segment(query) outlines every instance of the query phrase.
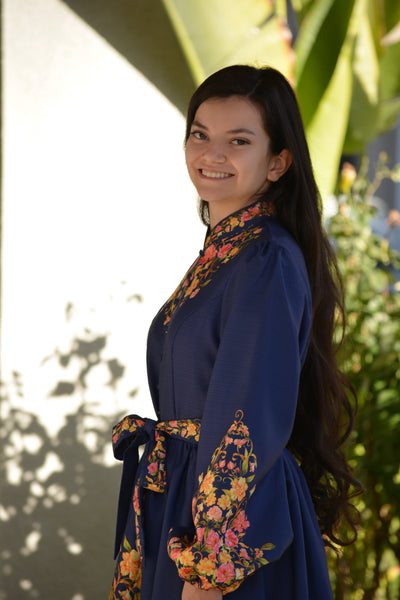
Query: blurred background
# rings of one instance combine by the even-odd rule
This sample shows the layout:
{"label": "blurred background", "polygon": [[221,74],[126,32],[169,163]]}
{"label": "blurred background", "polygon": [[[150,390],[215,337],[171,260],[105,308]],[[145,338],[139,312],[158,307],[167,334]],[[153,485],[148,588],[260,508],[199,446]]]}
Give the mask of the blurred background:
{"label": "blurred background", "polygon": [[107,597],[113,571],[113,539],[121,465],[112,458],[110,427],[128,412],[153,417],[146,381],[145,348],[147,331],[153,316],[174,289],[202,246],[205,231],[196,214],[196,196],[185,171],[183,147],[185,105],[195,87],[210,73],[229,63],[269,64],[283,71],[296,88],[322,196],[327,226],[338,253],[347,292],[350,336],[341,360],[358,392],[360,408],[355,431],[346,449],[367,492],[356,502],[362,514],[359,541],[338,555],[329,553],[335,600],[383,600],[400,598],[400,441],[400,296],[399,292],[400,208],[400,126],[400,6],[397,0],[137,0],[1,0],[2,103],[1,321],[0,600],[50,599],[87,600]]}

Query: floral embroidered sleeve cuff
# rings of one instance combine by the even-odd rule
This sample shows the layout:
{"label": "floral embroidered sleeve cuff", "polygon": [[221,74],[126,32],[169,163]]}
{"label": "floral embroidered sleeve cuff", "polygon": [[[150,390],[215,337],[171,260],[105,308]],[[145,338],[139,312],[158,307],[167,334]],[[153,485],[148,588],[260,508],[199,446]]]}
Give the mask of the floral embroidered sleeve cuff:
{"label": "floral embroidered sleeve cuff", "polygon": [[243,579],[268,562],[268,552],[274,548],[273,540],[266,542],[261,547],[251,548],[244,543],[243,539],[250,524],[246,512],[246,506],[255,489],[253,482],[257,465],[257,461],[247,427],[243,422],[243,411],[236,411],[235,420],[212,457],[211,463],[205,475],[200,476],[198,493],[193,502],[193,518],[196,531],[195,539],[191,540],[178,528],[171,530],[168,548],[169,554],[176,564],[181,578],[203,589],[218,588],[225,594],[233,591],[239,587]]}

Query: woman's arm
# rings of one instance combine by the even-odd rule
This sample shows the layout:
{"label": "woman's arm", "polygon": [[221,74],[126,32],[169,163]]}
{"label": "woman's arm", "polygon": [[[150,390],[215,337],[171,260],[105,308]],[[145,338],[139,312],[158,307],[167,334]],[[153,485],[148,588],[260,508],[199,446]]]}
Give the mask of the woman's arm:
{"label": "woman's arm", "polygon": [[219,347],[208,388],[197,457],[199,485],[193,500],[193,517],[195,535],[172,528],[168,546],[169,555],[175,562],[181,578],[206,590],[219,589],[225,593],[232,592],[240,586],[243,580],[261,567],[278,559],[292,541],[293,533],[286,482],[286,466],[281,456],[289,440],[295,416],[301,364],[306,354],[311,316],[311,302],[306,271],[300,254],[279,245],[273,244],[255,252],[242,264],[228,284],[221,312],[221,330]]}

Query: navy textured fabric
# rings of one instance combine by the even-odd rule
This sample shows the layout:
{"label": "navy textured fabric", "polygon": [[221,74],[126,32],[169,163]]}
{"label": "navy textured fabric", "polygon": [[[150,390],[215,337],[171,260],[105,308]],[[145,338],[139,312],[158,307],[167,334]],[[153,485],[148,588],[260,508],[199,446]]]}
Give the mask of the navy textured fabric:
{"label": "navy textured fabric", "polygon": [[[150,389],[160,428],[147,442],[143,457],[131,479],[136,481],[135,491],[126,485],[121,504],[128,515],[118,533],[122,539],[110,598],[153,600],[179,600],[185,579],[205,589],[217,587],[232,600],[330,600],[332,596],[323,544],[309,491],[300,467],[286,447],[294,424],[300,373],[308,348],[312,311],[310,290],[303,257],[296,243],[260,201],[224,219],[208,236],[204,248],[173,295],[156,316],[149,331],[147,360]],[[129,436],[133,426],[124,421],[115,434],[117,443],[122,430]],[[166,482],[164,487],[152,483],[161,473]]]}

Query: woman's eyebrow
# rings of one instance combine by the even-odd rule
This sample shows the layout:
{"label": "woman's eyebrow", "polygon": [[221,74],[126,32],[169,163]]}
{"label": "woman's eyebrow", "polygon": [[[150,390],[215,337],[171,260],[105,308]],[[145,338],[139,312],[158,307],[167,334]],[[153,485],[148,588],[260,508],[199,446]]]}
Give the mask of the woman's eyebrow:
{"label": "woman's eyebrow", "polygon": [[193,120],[192,125],[193,126],[199,127],[207,130],[208,128],[200,122],[196,120]]}
{"label": "woman's eyebrow", "polygon": [[239,127],[241,128],[230,130],[226,133],[233,134],[246,133],[254,136],[257,134],[253,131],[243,127]]}
{"label": "woman's eyebrow", "polygon": [[[250,135],[256,136],[255,132],[244,127],[241,127],[227,131],[228,134],[235,134],[246,133]],[[196,120],[192,121],[192,126],[199,127],[205,130],[209,130],[208,129],[205,125],[200,122]]]}

